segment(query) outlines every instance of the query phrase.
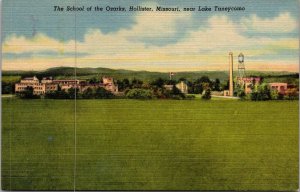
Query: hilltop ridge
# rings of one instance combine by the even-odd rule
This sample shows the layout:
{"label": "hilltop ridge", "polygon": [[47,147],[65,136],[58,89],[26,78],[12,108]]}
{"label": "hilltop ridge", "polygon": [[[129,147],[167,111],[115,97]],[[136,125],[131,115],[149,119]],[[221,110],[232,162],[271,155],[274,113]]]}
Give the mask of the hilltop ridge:
{"label": "hilltop ridge", "polygon": [[[150,81],[154,79],[158,78],[169,79],[169,73],[167,72],[138,71],[122,69],[98,68],[85,68],[63,67],[54,67],[46,70],[40,71],[20,71],[22,70],[14,71],[2,71],[2,76],[19,76],[23,77],[28,76],[33,76],[35,75],[40,78],[46,76],[50,76],[54,77],[58,79],[67,78],[74,78],[75,74],[78,79],[86,79],[99,76],[110,76],[116,79],[122,79],[126,78],[131,80],[135,78],[140,79],[144,81]],[[223,81],[228,79],[228,71],[183,71],[181,72],[175,72],[175,74],[172,78],[176,80],[183,78],[191,80],[194,80],[202,76],[207,76],[211,79],[215,79],[217,78]],[[287,72],[283,71],[281,72],[273,71],[275,72],[265,71],[246,71],[247,76],[251,76],[274,77],[289,77],[298,78],[300,73],[292,72]],[[235,71],[233,76],[237,76],[237,71]]]}

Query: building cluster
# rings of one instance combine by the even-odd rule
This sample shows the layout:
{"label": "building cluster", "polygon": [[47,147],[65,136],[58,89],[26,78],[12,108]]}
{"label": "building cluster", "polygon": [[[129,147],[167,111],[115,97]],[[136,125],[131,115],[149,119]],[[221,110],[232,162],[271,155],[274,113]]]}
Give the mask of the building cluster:
{"label": "building cluster", "polygon": [[[244,88],[245,94],[250,94],[252,91],[252,87],[261,83],[261,78],[259,77],[245,77],[243,78],[237,78],[237,83],[245,87]],[[269,86],[271,90],[277,90],[277,92],[283,95],[284,95],[289,87],[287,83],[273,82],[275,83],[268,83]]]}
{"label": "building cluster", "polygon": [[103,77],[102,79],[102,83],[90,83],[83,80],[79,80],[75,79],[71,80],[56,80],[51,77],[44,77],[41,81],[35,76],[33,77],[29,77],[21,79],[20,83],[16,83],[15,86],[15,91],[16,93],[24,91],[29,87],[33,87],[33,94],[36,95],[42,95],[48,92],[55,91],[59,90],[59,88],[67,92],[68,90],[72,88],[77,89],[80,91],[78,92],[83,92],[89,88],[101,88],[101,87],[113,93],[118,93],[118,87],[114,82],[113,78],[111,77]]}
{"label": "building cluster", "polygon": [[[244,90],[245,94],[250,94],[252,91],[252,87],[260,84],[262,80],[261,79],[260,77],[247,77],[245,76],[244,55],[241,53],[238,57],[239,66],[238,67],[239,72],[238,70],[239,75],[236,79],[236,83],[242,87],[244,87]],[[229,54],[229,90],[224,90],[223,93],[224,96],[233,96],[234,89],[233,76],[233,54],[231,51]],[[292,88],[286,83],[285,83],[273,82],[275,83],[270,83],[268,84],[271,90],[277,90],[277,92],[283,95],[287,93],[288,88]]]}
{"label": "building cluster", "polygon": [[[114,84],[114,79],[111,77],[102,77],[102,83],[91,83],[84,80],[70,79],[54,79],[51,77],[45,77],[40,81],[36,76],[32,77],[23,78],[20,82],[15,84],[15,93],[25,91],[27,87],[33,87],[33,95],[43,95],[48,92],[56,91],[60,89],[61,90],[68,92],[70,88],[78,89],[78,91],[82,93],[90,88],[92,89],[103,88],[108,91],[112,92],[113,94],[118,95],[123,93],[118,91],[118,85]],[[236,84],[243,88],[245,94],[250,94],[255,86],[259,85],[262,80],[260,77],[247,77],[245,73],[244,59],[244,55],[241,53],[238,57],[238,74],[239,74],[236,78]],[[229,89],[222,91],[215,91],[211,92],[212,95],[219,96],[233,97],[234,93],[233,60],[233,54],[231,51],[229,54]],[[287,94],[288,89],[294,88],[290,85],[283,83],[274,82],[268,84],[271,90],[277,90],[277,92],[283,95]],[[188,85],[183,81],[181,81],[175,85],[182,93],[187,94],[188,92]],[[174,85],[164,85],[164,89],[172,91]],[[175,73],[170,72],[170,80]]]}

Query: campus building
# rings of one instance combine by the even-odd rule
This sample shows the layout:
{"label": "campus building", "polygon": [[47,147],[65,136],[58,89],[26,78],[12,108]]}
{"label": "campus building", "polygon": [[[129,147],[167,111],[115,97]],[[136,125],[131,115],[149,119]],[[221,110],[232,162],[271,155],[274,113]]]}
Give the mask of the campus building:
{"label": "campus building", "polygon": [[28,88],[26,87],[32,87],[33,89],[33,94],[36,95],[40,95],[45,94],[45,93],[50,91],[54,91],[58,89],[58,85],[51,82],[46,82],[40,83],[38,78],[35,76],[33,77],[28,77],[21,80],[20,83],[16,83],[15,86],[15,91],[16,93],[24,91]]}
{"label": "campus building", "polygon": [[118,92],[118,86],[114,84],[113,78],[111,77],[103,77],[102,80],[103,84],[101,85],[107,90],[114,93],[114,92]]}
{"label": "campus building", "polygon": [[277,90],[278,92],[279,93],[284,95],[286,92],[288,87],[287,83],[279,83],[275,82],[277,83],[270,83],[268,84],[271,89],[273,90]]}
{"label": "campus building", "polygon": [[88,88],[97,88],[101,87],[113,93],[117,93],[118,91],[118,86],[114,84],[113,78],[111,77],[102,77],[103,83],[99,83],[95,84],[87,83],[86,81],[74,79],[68,80],[62,79],[64,80],[55,80],[51,77],[44,77],[40,82],[38,78],[35,76],[33,77],[29,77],[21,79],[20,83],[16,83],[15,86],[15,91],[16,93],[24,91],[29,87],[33,87],[33,94],[36,95],[42,95],[48,92],[54,91],[58,90],[58,88],[67,92],[69,89],[74,88],[78,88],[80,92],[82,92]]}

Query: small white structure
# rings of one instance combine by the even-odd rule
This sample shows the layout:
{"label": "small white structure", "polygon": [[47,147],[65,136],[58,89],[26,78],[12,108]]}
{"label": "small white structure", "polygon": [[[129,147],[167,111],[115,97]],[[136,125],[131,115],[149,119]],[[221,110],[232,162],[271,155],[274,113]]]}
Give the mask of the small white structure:
{"label": "small white structure", "polygon": [[187,94],[188,92],[188,88],[187,84],[183,81],[179,82],[181,83],[176,84],[176,86],[182,93]]}

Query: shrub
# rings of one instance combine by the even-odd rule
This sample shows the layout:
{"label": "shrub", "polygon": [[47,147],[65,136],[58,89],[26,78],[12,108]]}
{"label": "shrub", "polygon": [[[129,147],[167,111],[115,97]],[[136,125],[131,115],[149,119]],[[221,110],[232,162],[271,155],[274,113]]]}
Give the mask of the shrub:
{"label": "shrub", "polygon": [[68,93],[62,90],[58,90],[56,91],[46,92],[45,97],[45,98],[52,99],[68,99],[70,98]]}
{"label": "shrub", "polygon": [[202,99],[206,100],[210,100],[211,98],[211,93],[210,89],[206,89],[203,94],[202,97]]}
{"label": "shrub", "polygon": [[95,94],[95,98],[98,99],[109,99],[114,97],[114,95],[109,91],[108,91],[105,89],[101,87],[100,87],[96,89]]}
{"label": "shrub", "polygon": [[91,99],[95,98],[95,90],[94,90],[91,88],[87,88],[84,92],[83,90],[82,97],[84,99]]}
{"label": "shrub", "polygon": [[256,86],[251,94],[251,100],[257,101],[261,101],[270,100],[271,98],[271,91],[268,85],[266,84],[262,84],[257,86]]}
{"label": "shrub", "polygon": [[174,84],[170,93],[172,96],[172,98],[178,99],[176,98],[183,99],[185,98],[185,93],[184,95]]}
{"label": "shrub", "polygon": [[2,81],[2,94],[10,94],[14,93],[15,89],[15,84],[11,82],[8,82]]}
{"label": "shrub", "polygon": [[190,99],[189,100],[195,99],[195,95],[188,95],[184,98],[186,99]]}
{"label": "shrub", "polygon": [[240,90],[237,92],[237,96],[242,99],[245,99],[246,95],[244,90]]}
{"label": "shrub", "polygon": [[277,90],[275,89],[273,90],[271,90],[271,94],[269,95],[271,95],[271,99],[274,100],[280,99],[279,98],[279,94]]}
{"label": "shrub", "polygon": [[17,97],[21,98],[22,99],[35,99],[40,97],[38,96],[33,94],[33,87],[26,87],[24,91],[20,92],[17,93]]}
{"label": "shrub", "polygon": [[153,94],[151,90],[145,89],[141,89],[135,88],[137,89],[132,89],[130,90],[126,93],[126,97],[132,99],[151,99],[153,98]]}

